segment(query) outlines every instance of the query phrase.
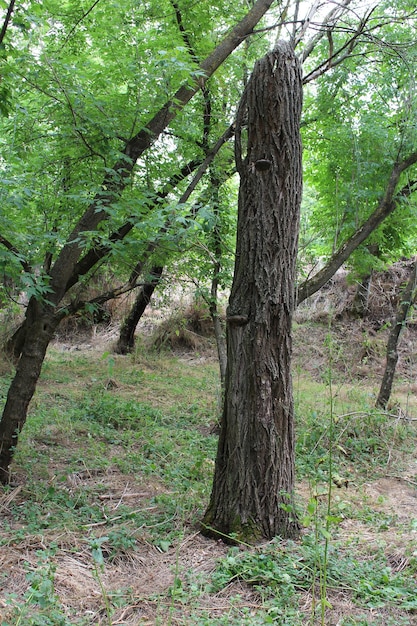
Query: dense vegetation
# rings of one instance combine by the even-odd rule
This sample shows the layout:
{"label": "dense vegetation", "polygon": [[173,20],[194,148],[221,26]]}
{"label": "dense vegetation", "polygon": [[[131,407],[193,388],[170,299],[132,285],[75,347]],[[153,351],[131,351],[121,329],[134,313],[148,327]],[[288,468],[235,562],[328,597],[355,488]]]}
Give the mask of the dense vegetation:
{"label": "dense vegetation", "polygon": [[[409,403],[394,413],[385,412],[398,359],[397,345],[417,295],[415,193],[417,186],[415,39],[417,13],[413,2],[360,2],[279,4],[266,0],[237,5],[225,0],[195,4],[186,0],[107,2],[32,0],[19,5],[0,1],[2,25],[0,32],[0,263],[3,278],[0,293],[5,366],[0,441],[1,506],[8,521],[4,531],[4,623],[43,624],[138,622],[221,623],[235,619],[237,623],[325,623],[329,594],[340,593],[362,606],[385,607],[376,620],[409,623],[415,606],[410,589],[415,570],[413,547],[397,561],[382,544],[363,555],[363,546],[350,547],[340,530],[347,519],[356,519],[347,498],[340,503],[331,490],[382,479],[395,462],[406,464],[414,432]],[[335,355],[331,335],[325,342],[326,361],[311,393],[306,360],[291,367],[297,371],[294,400],[290,381],[268,400],[290,408],[281,423],[285,431],[295,415],[297,422],[298,483],[306,486],[295,509],[291,494],[280,493],[279,513],[285,523],[307,528],[300,541],[249,549],[233,531],[222,537],[239,545],[218,564],[200,578],[180,576],[180,557],[207,505],[215,455],[213,425],[220,419],[222,434],[231,432],[219,409],[223,396],[237,407],[228,385],[235,362],[226,353],[224,319],[220,301],[231,290],[236,232],[269,233],[265,197],[278,207],[297,169],[286,161],[283,149],[291,123],[302,134],[304,182],[296,282],[292,273],[283,304],[288,332],[295,298],[309,324],[318,292],[342,266],[357,289],[348,311],[325,311],[331,333],[341,332],[341,316],[363,319],[363,364],[376,348],[381,359],[388,339],[385,375],[378,395],[374,388],[362,397],[353,387],[338,409],[340,389],[357,375],[345,367],[344,380],[334,376]],[[220,366],[203,363],[190,372],[182,362],[158,356],[135,344],[135,328],[155,290],[169,301],[171,287],[186,283],[205,304],[213,324]],[[273,130],[271,152],[250,163],[250,147],[263,145],[262,87],[257,87],[252,109],[246,106],[254,66],[287,48],[303,69],[303,112],[300,124],[284,105],[288,123]],[[121,326],[119,338],[99,354],[77,355],[49,348],[63,325],[109,321],[129,293],[132,308]],[[174,579],[155,597],[137,590],[110,591],[117,561],[137,569],[138,540],[153,553],[173,555]],[[58,564],[71,557],[71,535],[77,566],[90,568],[99,597],[92,609],[64,603]],[[367,324],[374,272],[406,257],[404,280],[388,295],[390,312]],[[262,265],[247,272],[252,287],[261,285],[260,277],[275,278],[274,294],[267,294],[256,316],[258,322],[284,284],[279,258],[265,248]],[[237,582],[252,593],[246,603],[232,596],[226,608],[210,610],[210,600]],[[15,598],[9,586],[13,579],[20,544],[27,553],[27,577],[21,578]],[[250,187],[250,176],[270,170],[282,174]],[[289,332],[283,340],[282,324],[272,325],[274,338],[290,352]],[[239,340],[249,320],[239,311],[232,316]],[[264,237],[254,237],[239,267],[250,261],[252,249],[262,250]],[[126,477],[125,492],[115,489],[99,477]],[[343,623],[372,623],[370,615],[354,611]],[[244,205],[255,210],[246,228],[242,219]],[[249,362],[260,364],[266,351],[255,351]],[[403,533],[414,530],[415,519],[398,526]],[[217,456],[216,469],[222,481],[234,478],[224,473]],[[296,250],[297,224],[287,238]],[[256,420],[249,444],[255,440],[262,417]],[[257,399],[268,399],[250,379]],[[288,358],[282,378],[292,380]],[[276,358],[270,360],[273,383],[276,377]],[[212,548],[199,536],[203,555]],[[290,243],[283,237],[278,242],[286,252]],[[135,492],[127,487],[135,475]],[[262,503],[274,495],[261,493]]]}

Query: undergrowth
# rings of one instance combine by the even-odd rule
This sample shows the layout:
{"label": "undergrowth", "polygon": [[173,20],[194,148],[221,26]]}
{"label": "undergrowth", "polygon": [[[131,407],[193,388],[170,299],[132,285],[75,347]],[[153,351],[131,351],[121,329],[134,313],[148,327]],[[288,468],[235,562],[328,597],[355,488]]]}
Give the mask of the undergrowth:
{"label": "undergrowth", "polygon": [[[181,560],[183,546],[198,534],[199,523],[209,499],[217,441],[215,429],[218,420],[219,390],[217,367],[215,360],[181,360],[170,354],[137,353],[129,357],[64,353],[51,349],[12,467],[20,488],[4,488],[0,497],[3,521],[0,537],[1,560],[7,564],[17,554],[12,570],[2,567],[0,607],[1,625],[58,626],[122,623],[143,624],[150,606],[155,624],[273,624],[293,626],[323,623],[315,592],[325,571],[322,605],[325,615],[332,611],[332,602],[342,595],[349,603],[349,612],[339,617],[338,625],[383,624],[412,624],[417,607],[416,594],[417,554],[415,544],[408,544],[399,572],[392,567],[385,549],[383,533],[416,531],[417,519],[410,519],[407,529],[394,512],[381,511],[359,495],[363,484],[388,473],[393,465],[397,474],[412,454],[415,438],[414,423],[375,410],[372,406],[372,389],[338,386],[329,393],[329,379],[320,384],[297,372],[295,382],[298,484],[303,487],[297,497],[299,515],[304,527],[300,542],[275,540],[255,548],[224,548],[216,561],[198,571]],[[171,576],[161,592],[141,594],[135,563],[145,549],[171,562]],[[96,590],[93,599],[69,598],[57,570],[66,554],[84,563]],[[379,537],[368,546],[355,534],[347,536],[339,531],[346,522],[361,524]],[[126,568],[124,584],[112,584],[111,568]],[[132,621],[122,622],[129,607]],[[334,490],[329,499],[329,480]],[[211,559],[209,543],[205,558]]]}

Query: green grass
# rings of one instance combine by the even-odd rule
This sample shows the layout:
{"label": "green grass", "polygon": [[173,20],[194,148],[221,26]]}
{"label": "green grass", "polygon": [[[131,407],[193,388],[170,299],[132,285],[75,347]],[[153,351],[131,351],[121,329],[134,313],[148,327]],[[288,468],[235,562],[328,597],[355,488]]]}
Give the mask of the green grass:
{"label": "green grass", "polygon": [[[383,510],[383,502],[370,502],[361,495],[361,486],[389,473],[390,463],[398,474],[409,461],[415,448],[415,423],[396,420],[372,408],[372,388],[340,385],[330,393],[328,382],[316,382],[298,370],[294,375],[297,440],[297,483],[302,488],[296,499],[305,530],[300,542],[274,541],[254,549],[221,548],[209,568],[191,566],[184,546],[191,545],[209,498],[217,441],[213,428],[219,417],[219,388],[217,363],[209,361],[196,364],[167,354],[138,353],[130,357],[114,357],[108,354],[84,354],[64,353],[51,349],[12,467],[22,486],[17,496],[5,487],[0,502],[11,496],[4,511],[0,542],[2,554],[20,554],[14,568],[22,570],[18,592],[6,588],[11,571],[2,571],[5,592],[0,624],[24,624],[28,626],[107,624],[119,619],[126,607],[136,607],[138,625],[148,610],[155,624],[277,624],[292,626],[320,623],[320,584],[326,571],[326,612],[340,593],[349,600],[350,613],[340,619],[339,624],[412,624],[416,610],[416,545],[408,543],[404,552],[404,566],[399,572],[391,567],[386,547],[389,532],[413,534],[416,519],[400,520],[394,511]],[[58,565],[69,555],[95,575],[96,595],[90,613],[82,609],[83,598],[69,600],[63,591]],[[157,580],[157,558],[169,560],[167,582],[159,591],[140,594],[140,581],[135,580],[136,558],[147,560],[145,553],[154,555]],[[365,547],[354,532],[351,536],[342,531],[345,523],[360,524],[374,534],[375,541]],[[333,477],[341,478],[341,489],[334,488],[329,512],[324,501],[328,490],[330,445],[333,453]],[[111,578],[112,568],[126,568],[126,576],[116,587]],[[330,403],[334,418],[334,438],[329,441]],[[216,544],[208,542],[202,554],[209,560]],[[328,554],[323,550],[326,538],[330,545]],[[7,389],[7,379],[3,379],[0,389]]]}

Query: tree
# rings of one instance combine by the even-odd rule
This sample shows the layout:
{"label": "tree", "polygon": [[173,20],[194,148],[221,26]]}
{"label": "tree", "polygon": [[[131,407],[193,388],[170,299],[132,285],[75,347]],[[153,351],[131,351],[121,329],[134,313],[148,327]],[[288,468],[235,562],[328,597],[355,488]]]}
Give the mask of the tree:
{"label": "tree", "polygon": [[390,398],[398,357],[398,352],[397,348],[400,335],[406,323],[409,312],[416,300],[417,296],[417,260],[415,259],[408,282],[402,294],[395,318],[392,324],[388,339],[386,353],[386,364],[378,396],[376,402],[376,406],[385,409]]}
{"label": "tree", "polygon": [[[9,468],[20,432],[24,425],[29,404],[35,390],[47,348],[61,319],[67,314],[61,302],[70,287],[77,283],[81,273],[78,264],[89,255],[85,248],[92,247],[91,264],[85,272],[94,267],[99,257],[95,252],[95,238],[100,240],[102,225],[110,219],[124,192],[132,189],[135,168],[140,158],[156,141],[174,118],[199,91],[206,81],[233,51],[250,33],[269,8],[273,0],[257,0],[251,9],[207,57],[197,66],[186,65],[186,79],[172,96],[164,100],[156,113],[127,139],[122,139],[123,146],[117,150],[111,149],[100,168],[96,163],[95,168],[104,173],[101,182],[97,184],[95,194],[70,230],[68,238],[54,247],[57,252],[54,262],[48,253],[36,290],[31,297],[26,311],[25,324],[16,372],[9,389],[0,425],[0,482],[8,483],[10,475]],[[79,122],[79,114],[74,108],[72,95],[64,88],[63,93],[75,122],[73,131],[89,153],[94,152],[94,147],[84,133],[84,129]],[[141,219],[136,216],[119,229],[125,237]],[[28,276],[35,276],[34,270],[23,260]],[[3,236],[3,242],[11,252],[16,248]],[[101,134],[101,129],[96,127],[96,133]],[[184,80],[184,70],[179,75]],[[90,118],[86,123],[94,124]],[[106,161],[113,157],[111,164]],[[52,64],[51,72],[55,72]]]}
{"label": "tree", "polygon": [[[290,369],[291,361],[291,319],[295,301],[295,272],[302,184],[300,126],[302,87],[300,65],[290,44],[280,41],[274,50],[256,63],[238,110],[236,126],[236,164],[241,179],[239,195],[237,243],[234,277],[227,313],[227,366],[224,404],[211,500],[203,521],[204,533],[245,540],[276,536],[293,537],[299,532],[293,505],[294,461],[293,399]],[[242,133],[247,122],[247,144],[245,157]]]}
{"label": "tree", "polygon": [[408,199],[415,191],[417,182],[414,178],[410,178],[399,188],[402,175],[417,163],[417,152],[413,152],[405,158],[395,162],[382,196],[376,208],[369,216],[334,253],[317,273],[300,284],[297,298],[298,304],[318,291],[335,273],[351,255],[374,231],[403,201]]}
{"label": "tree", "polygon": [[163,267],[159,265],[155,265],[149,270],[149,275],[143,285],[141,286],[129,313],[124,320],[121,326],[118,340],[114,351],[119,354],[126,354],[133,351],[135,343],[135,334],[136,328],[156,288],[162,279]]}
{"label": "tree", "polygon": [[[319,24],[312,22],[320,5],[314,2],[303,20],[299,15],[299,2],[295,2],[292,15],[277,8],[263,28],[254,29],[273,2],[262,0],[255,2],[245,18],[245,8],[224,0],[196,5],[180,0],[140,3],[128,1],[122,5],[97,2],[61,3],[51,0],[47,3],[27,3],[19,8],[19,18],[8,22],[4,42],[8,54],[2,58],[2,84],[7,90],[5,113],[10,117],[0,119],[4,149],[0,166],[2,178],[0,212],[0,263],[6,279],[16,285],[16,294],[24,289],[29,299],[25,320],[12,342],[18,365],[8,396],[0,428],[0,444],[5,456],[0,457],[0,480],[8,480],[8,465],[38,377],[47,345],[61,318],[87,304],[94,305],[139,286],[143,281],[134,267],[148,268],[161,266],[145,255],[168,219],[180,230],[184,219],[176,199],[184,190],[188,175],[204,160],[205,152],[200,142],[206,115],[200,116],[209,78],[211,92],[218,92],[217,106],[223,116],[216,116],[219,126],[210,138],[220,135],[233,118],[237,89],[246,75],[241,53],[235,53],[224,71],[226,57],[251,35],[251,46],[242,46],[249,65],[271,41],[269,31],[288,32],[308,68],[304,83],[344,65],[356,44],[372,48],[378,25],[386,25],[385,13],[368,26],[371,10],[362,17],[345,11],[351,0],[337,4]],[[84,289],[93,273],[107,263],[123,270],[120,283],[89,302]],[[405,23],[399,9],[394,9],[396,23]],[[213,40],[221,42],[213,51]],[[110,10],[112,27],[108,28]]]}

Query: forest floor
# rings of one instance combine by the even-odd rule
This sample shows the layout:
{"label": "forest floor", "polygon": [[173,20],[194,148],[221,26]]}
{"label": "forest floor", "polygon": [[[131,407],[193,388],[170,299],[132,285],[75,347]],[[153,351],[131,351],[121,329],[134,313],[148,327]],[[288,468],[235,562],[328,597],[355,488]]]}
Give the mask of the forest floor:
{"label": "forest floor", "polygon": [[[297,427],[297,507],[303,530],[299,542],[275,540],[256,546],[233,547],[203,537],[199,525],[209,497],[215,455],[220,398],[217,363],[212,339],[198,334],[194,326],[184,334],[171,321],[159,327],[165,349],[157,352],[148,342],[153,321],[148,317],[143,323],[136,353],[123,357],[112,354],[116,328],[110,327],[88,337],[62,336],[51,346],[13,465],[13,486],[0,490],[0,622],[2,626],[164,625],[276,624],[284,626],[417,625],[417,461],[416,452],[417,400],[417,332],[412,322],[404,332],[396,381],[388,411],[375,411],[374,403],[383,369],[387,332],[383,319],[347,320],[336,306],[328,307],[329,297],[310,319],[304,309],[298,312],[294,326],[294,392]],[[6,393],[12,372],[5,362],[0,380],[2,396]]]}

